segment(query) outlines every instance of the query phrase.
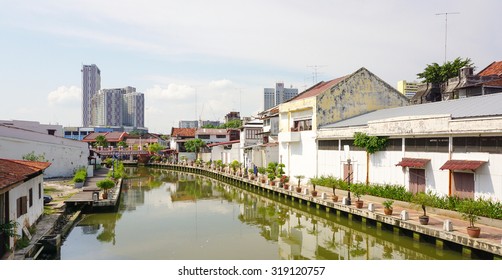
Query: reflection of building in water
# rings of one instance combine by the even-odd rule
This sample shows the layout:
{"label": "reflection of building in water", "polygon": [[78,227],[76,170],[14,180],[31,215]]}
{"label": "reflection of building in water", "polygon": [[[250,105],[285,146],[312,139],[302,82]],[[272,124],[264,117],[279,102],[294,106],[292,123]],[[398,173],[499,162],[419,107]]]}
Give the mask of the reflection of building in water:
{"label": "reflection of building in water", "polygon": [[144,178],[132,178],[124,181],[123,185],[122,194],[123,199],[119,207],[123,210],[131,211],[136,209],[137,206],[145,205],[145,196],[144,194],[145,190],[141,187],[146,183]]}
{"label": "reflection of building in water", "polygon": [[[384,230],[372,230],[368,229],[364,232],[352,227],[360,222],[353,221],[351,227],[347,218],[337,217],[337,221],[326,219],[290,206],[280,204],[276,201],[231,187],[222,189],[229,193],[237,191],[237,197],[240,203],[240,210],[239,219],[244,223],[255,226],[260,229],[260,233],[265,239],[278,242],[279,258],[288,260],[299,259],[306,259],[329,260],[338,259],[342,260],[353,259],[359,260],[370,259],[436,259],[441,258],[440,254],[430,256],[419,251],[413,240],[402,236],[403,241],[399,243],[399,236]],[[429,254],[435,254],[433,249]],[[331,219],[336,218],[332,215]]]}

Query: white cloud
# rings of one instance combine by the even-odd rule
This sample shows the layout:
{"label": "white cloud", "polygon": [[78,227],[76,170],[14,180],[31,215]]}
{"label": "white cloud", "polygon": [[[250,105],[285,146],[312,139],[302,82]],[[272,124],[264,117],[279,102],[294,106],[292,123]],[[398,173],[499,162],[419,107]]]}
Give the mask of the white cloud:
{"label": "white cloud", "polygon": [[195,94],[195,89],[188,85],[168,84],[167,88],[156,85],[152,88],[147,89],[145,92],[145,98],[151,98],[155,100],[174,101],[179,101],[177,102],[186,101],[192,101]]}
{"label": "white cloud", "polygon": [[64,86],[60,86],[55,90],[49,93],[47,98],[49,102],[50,105],[57,105],[74,104],[81,101],[81,97],[82,91],[79,87],[73,86],[68,87]]}

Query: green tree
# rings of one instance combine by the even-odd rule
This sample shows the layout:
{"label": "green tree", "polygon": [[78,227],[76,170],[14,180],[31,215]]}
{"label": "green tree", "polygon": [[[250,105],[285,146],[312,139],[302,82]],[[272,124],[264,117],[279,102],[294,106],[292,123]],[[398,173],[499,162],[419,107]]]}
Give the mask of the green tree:
{"label": "green tree", "polygon": [[370,161],[369,155],[381,150],[384,149],[387,143],[387,137],[370,136],[365,133],[357,132],[354,135],[354,146],[365,148],[366,152],[367,165],[366,172],[366,184],[369,184],[369,159]]}
{"label": "green tree", "polygon": [[121,141],[117,143],[117,146],[122,147],[126,147],[127,145],[125,141]]}
{"label": "green tree", "polygon": [[200,150],[205,144],[201,139],[197,138],[195,139],[191,139],[186,141],[185,143],[185,147],[187,151],[191,152],[195,152],[197,154],[197,158]]}
{"label": "green tree", "polygon": [[242,121],[239,119],[234,119],[236,120],[231,120],[224,124],[219,127],[221,128],[238,128],[242,126]]}
{"label": "green tree", "polygon": [[204,125],[200,128],[208,128],[212,129],[217,128],[215,125],[211,124],[206,124],[208,125]]}
{"label": "green tree", "polygon": [[152,154],[156,154],[163,149],[164,149],[164,147],[158,143],[153,143],[148,146],[148,151]]}
{"label": "green tree", "polygon": [[95,138],[96,142],[95,143],[97,146],[108,147],[108,142],[104,135],[99,135]]}
{"label": "green tree", "polygon": [[417,77],[428,83],[441,83],[446,82],[449,78],[457,77],[461,68],[466,67],[472,67],[473,64],[470,58],[460,59],[462,58],[458,57],[454,60],[445,62],[442,66],[437,63],[428,64],[423,72],[417,74]]}

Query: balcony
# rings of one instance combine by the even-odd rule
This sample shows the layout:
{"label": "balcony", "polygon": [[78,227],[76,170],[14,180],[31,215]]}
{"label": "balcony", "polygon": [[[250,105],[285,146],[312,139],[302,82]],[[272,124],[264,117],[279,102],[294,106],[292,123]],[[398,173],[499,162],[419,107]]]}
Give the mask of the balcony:
{"label": "balcony", "polygon": [[301,141],[301,132],[297,131],[290,131],[288,132],[283,132],[279,134],[279,141],[282,142],[297,142]]}

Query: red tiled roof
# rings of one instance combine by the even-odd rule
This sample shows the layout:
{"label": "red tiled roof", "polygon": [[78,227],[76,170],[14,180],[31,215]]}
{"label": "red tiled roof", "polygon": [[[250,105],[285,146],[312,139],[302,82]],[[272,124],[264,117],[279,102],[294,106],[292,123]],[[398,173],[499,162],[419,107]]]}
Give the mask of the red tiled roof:
{"label": "red tiled roof", "polygon": [[337,84],[347,78],[349,75],[331,80],[327,82],[321,82],[315,85],[309,89],[303,92],[288,101],[290,101],[297,100],[310,97],[316,96]]}
{"label": "red tiled roof", "polygon": [[417,168],[423,168],[430,160],[431,159],[412,158],[402,158],[402,159],[396,166],[408,167]]}
{"label": "red tiled roof", "polygon": [[444,169],[453,170],[473,170],[473,171],[480,167],[483,164],[487,162],[483,161],[463,160],[449,160],[439,169],[442,170],[446,170]]}
{"label": "red tiled roof", "polygon": [[497,61],[499,62],[494,62],[489,65],[478,73],[479,76],[488,76],[493,75],[502,76],[502,61]]}
{"label": "red tiled roof", "polygon": [[172,128],[171,136],[176,137],[195,137],[195,133],[196,129],[194,128]]}
{"label": "red tiled roof", "polygon": [[32,161],[18,160],[0,159],[0,189],[2,189],[23,181],[28,178],[32,175],[48,168],[51,164],[47,162],[34,162]]}
{"label": "red tiled roof", "polygon": [[108,142],[119,142],[125,140],[123,139],[129,135],[125,132],[110,132],[106,134],[105,137]]}
{"label": "red tiled roof", "polygon": [[108,133],[104,132],[101,133],[93,132],[85,136],[82,140],[82,141],[87,142],[95,142],[96,137],[100,136],[100,135],[104,136]]}

